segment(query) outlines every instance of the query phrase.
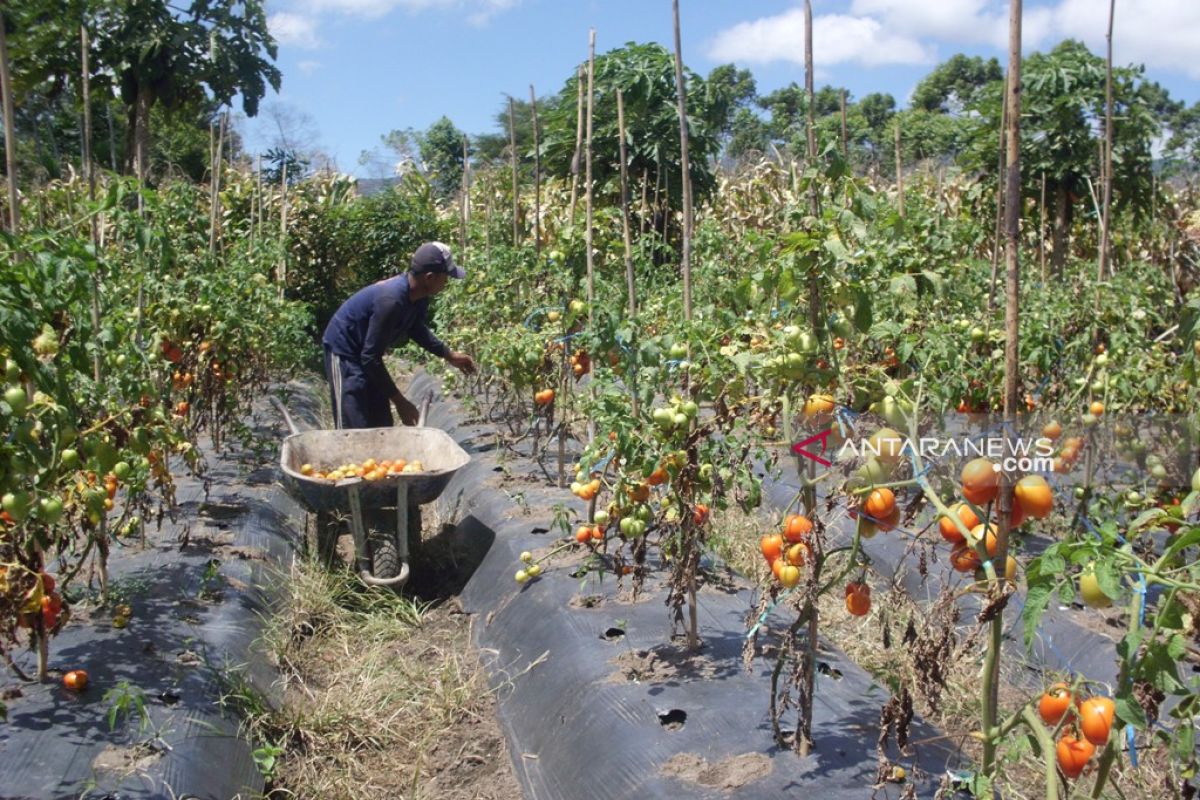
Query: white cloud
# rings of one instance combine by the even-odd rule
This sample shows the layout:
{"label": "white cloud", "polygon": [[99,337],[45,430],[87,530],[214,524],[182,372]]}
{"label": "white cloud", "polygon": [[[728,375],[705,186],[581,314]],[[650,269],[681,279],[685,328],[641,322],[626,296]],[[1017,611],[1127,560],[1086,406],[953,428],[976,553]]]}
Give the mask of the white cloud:
{"label": "white cloud", "polygon": [[[847,14],[818,15],[814,20],[814,59],[819,64],[854,62],[868,66],[929,62],[936,53],[980,45],[996,49],[1002,61],[1007,50],[1009,0],[937,0],[929,3],[910,0],[850,0]],[[1114,34],[1114,59],[1117,64],[1144,63],[1152,70],[1170,70],[1200,80],[1200,58],[1195,57],[1200,36],[1200,0],[1122,0],[1117,4]],[[740,23],[718,34],[708,52],[714,59],[761,63],[773,61],[803,62],[803,13],[800,7],[781,14]],[[1022,21],[1022,41],[1025,52],[1050,47],[1066,37],[1081,39],[1097,53],[1104,53],[1108,0],[1046,0],[1035,5],[1027,2]]]}
{"label": "white cloud", "polygon": [[[915,39],[890,32],[875,18],[835,14],[815,16],[813,21],[814,65],[826,66],[852,61],[867,66],[925,63],[932,59],[932,52]],[[709,48],[709,56],[716,60],[761,63],[780,60],[804,64],[804,15],[802,9],[794,9],[783,14],[738,24],[718,34]]]}
{"label": "white cloud", "polygon": [[316,31],[317,20],[311,17],[293,13],[279,12],[271,15],[268,19],[268,27],[271,34],[279,44],[294,46],[304,49],[315,49],[321,46]]}
{"label": "white cloud", "polygon": [[[1121,0],[1116,6],[1113,38],[1114,64],[1143,63],[1149,68],[1180,72],[1193,79],[1200,79],[1200,60],[1196,57],[1200,38],[1200,3],[1195,0]],[[1074,37],[1082,40],[1098,53],[1104,52],[1108,15],[1108,3],[1095,0],[1061,0],[1053,10],[1053,28],[1057,38]]]}
{"label": "white cloud", "polygon": [[302,60],[297,65],[300,72],[307,76],[311,75],[322,66],[320,62],[315,60]]}

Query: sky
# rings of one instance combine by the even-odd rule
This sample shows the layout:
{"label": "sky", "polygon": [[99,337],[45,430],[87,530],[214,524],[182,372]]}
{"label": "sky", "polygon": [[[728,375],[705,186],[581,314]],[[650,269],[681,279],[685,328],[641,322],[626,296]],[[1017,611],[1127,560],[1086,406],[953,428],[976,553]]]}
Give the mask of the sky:
{"label": "sky", "polygon": [[[279,46],[277,65],[284,75],[280,92],[264,99],[265,112],[241,125],[250,152],[268,148],[280,118],[312,146],[329,155],[340,172],[368,176],[358,157],[393,129],[423,129],[444,115],[469,134],[496,132],[495,115],[506,106],[508,95],[528,100],[531,83],[539,96],[556,93],[587,55],[589,29],[595,29],[597,55],[630,42],[658,42],[673,49],[671,0],[267,0],[269,27]],[[890,92],[903,106],[919,80],[941,61],[959,52],[1007,60],[1008,0],[813,0],[816,85],[846,86],[853,100],[875,91]],[[727,62],[752,70],[760,95],[793,82],[803,84],[804,3],[799,0],[680,0],[683,59],[688,67],[702,75]],[[1195,104],[1200,97],[1200,0],[1116,0],[1113,62],[1144,64],[1149,78],[1163,84],[1174,98]],[[1025,0],[1022,43],[1026,53],[1050,48],[1067,36],[1082,39],[1098,55],[1104,52],[1109,0]]]}

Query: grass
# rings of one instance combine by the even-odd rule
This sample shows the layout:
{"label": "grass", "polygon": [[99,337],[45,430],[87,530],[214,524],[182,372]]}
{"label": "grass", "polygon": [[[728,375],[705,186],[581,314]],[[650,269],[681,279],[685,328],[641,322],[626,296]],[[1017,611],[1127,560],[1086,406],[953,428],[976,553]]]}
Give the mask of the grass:
{"label": "grass", "polygon": [[[445,773],[458,769],[447,746],[461,756],[476,743],[472,735],[485,721],[495,728],[493,698],[475,653],[469,645],[465,617],[453,614],[449,605],[437,608],[394,592],[364,589],[347,570],[327,570],[311,562],[299,562],[287,578],[288,594],[264,633],[264,643],[279,669],[284,700],[277,711],[257,704],[249,718],[250,736],[263,753],[271,781],[268,796],[305,798],[458,797],[445,789]],[[473,755],[475,767],[481,759],[497,769],[510,770],[497,727],[491,752]]]}

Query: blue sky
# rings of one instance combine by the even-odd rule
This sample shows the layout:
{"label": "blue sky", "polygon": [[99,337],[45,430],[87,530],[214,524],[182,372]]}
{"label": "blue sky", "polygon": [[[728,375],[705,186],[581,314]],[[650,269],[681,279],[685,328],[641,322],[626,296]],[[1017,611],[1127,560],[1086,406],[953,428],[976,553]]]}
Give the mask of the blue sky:
{"label": "blue sky", "polygon": [[[305,146],[322,151],[344,172],[367,174],[358,162],[360,152],[379,145],[380,136],[395,128],[424,128],[444,114],[467,133],[490,132],[508,94],[527,99],[531,82],[540,96],[558,91],[579,62],[586,60],[589,28],[596,28],[598,54],[631,41],[656,41],[672,47],[671,0],[267,0],[271,28],[281,47],[277,63],[284,75],[281,92],[264,100],[268,113],[243,123],[249,149],[265,149],[277,130],[276,117],[283,117]],[[891,92],[902,105],[916,82],[939,62],[958,52],[1005,58],[1008,2],[993,0],[814,0],[814,47],[818,82],[846,86],[854,98],[875,91]],[[753,71],[761,94],[803,78],[803,3],[796,0],[681,0],[684,61],[701,74],[730,61]],[[1200,99],[1200,0],[1118,0],[1114,41],[1116,63],[1145,63],[1149,77],[1165,85],[1174,97],[1192,103]],[[1024,39],[1027,51],[1049,47],[1068,36],[1082,39],[1102,54],[1109,0],[1025,0]]]}

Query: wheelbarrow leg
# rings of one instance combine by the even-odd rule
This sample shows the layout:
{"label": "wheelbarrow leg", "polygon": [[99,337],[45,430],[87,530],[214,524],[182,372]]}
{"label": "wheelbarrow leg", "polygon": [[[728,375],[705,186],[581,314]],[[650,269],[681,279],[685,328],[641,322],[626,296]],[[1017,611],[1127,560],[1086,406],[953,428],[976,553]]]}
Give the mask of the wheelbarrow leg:
{"label": "wheelbarrow leg", "polygon": [[360,573],[364,572],[370,576],[372,569],[371,559],[367,544],[367,537],[365,529],[359,491],[357,485],[353,485],[348,488],[349,500],[351,511],[351,526],[355,549],[356,568]]}

